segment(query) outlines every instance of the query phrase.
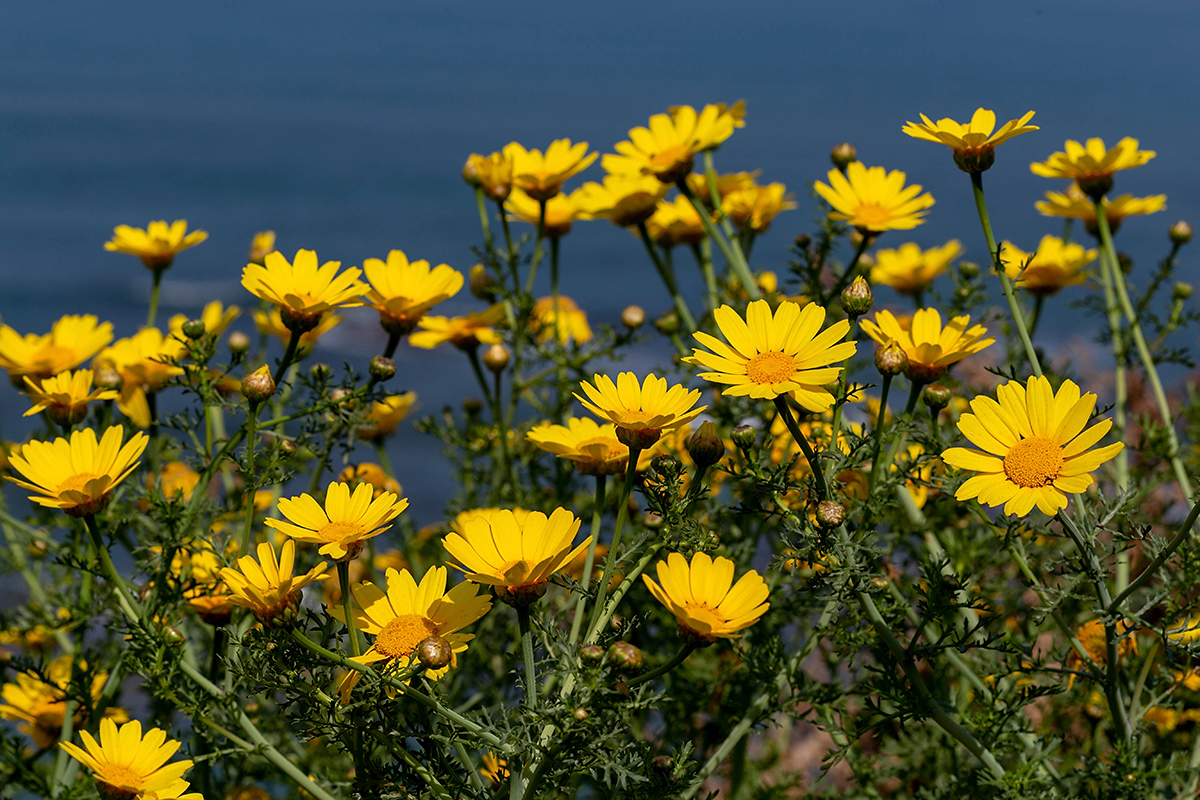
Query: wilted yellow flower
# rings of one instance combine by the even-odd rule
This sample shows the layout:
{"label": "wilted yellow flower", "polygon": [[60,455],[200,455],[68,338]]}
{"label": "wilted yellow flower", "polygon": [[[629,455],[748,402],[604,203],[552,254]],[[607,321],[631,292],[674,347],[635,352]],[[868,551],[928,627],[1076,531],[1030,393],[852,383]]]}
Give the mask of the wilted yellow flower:
{"label": "wilted yellow flower", "polygon": [[[32,738],[36,748],[49,748],[59,739],[66,712],[66,703],[71,681],[73,658],[64,654],[51,662],[44,670],[45,679],[31,672],[20,672],[15,675],[15,682],[4,684],[0,689],[0,719],[15,721],[19,732]],[[93,705],[100,700],[107,676],[106,672],[95,672],[87,686]],[[126,721],[127,715],[123,709],[109,707],[103,716],[118,722]],[[79,707],[74,714],[74,724],[77,729],[87,722],[83,707]]]}
{"label": "wilted yellow flower", "polygon": [[[552,239],[558,239],[569,233],[575,219],[587,219],[589,215],[583,209],[580,202],[582,189],[578,189],[568,195],[561,192],[546,200],[544,228],[545,236]],[[505,208],[517,219],[538,227],[541,219],[541,204],[521,189],[514,189],[507,201]]]}
{"label": "wilted yellow flower", "polygon": [[387,492],[375,498],[371,485],[361,484],[355,487],[352,494],[348,483],[335,482],[330,484],[327,490],[324,508],[309,494],[279,499],[278,508],[287,521],[266,518],[265,524],[299,541],[320,543],[319,553],[336,561],[357,557],[366,539],[377,536],[390,527],[392,521],[408,507],[408,500]]}
{"label": "wilted yellow flower", "polygon": [[594,374],[593,383],[581,381],[580,385],[587,399],[578,394],[574,395],[589,412],[616,425],[618,439],[628,445],[644,449],[658,440],[663,432],[687,424],[708,407],[692,408],[701,395],[699,390],[689,390],[679,385],[668,387],[667,380],[650,374],[640,383],[633,372],[622,372],[615,383],[606,375]]}
{"label": "wilted yellow flower", "polygon": [[722,557],[712,558],[703,552],[696,552],[689,563],[680,553],[671,553],[665,562],[659,561],[655,568],[661,586],[644,573],[642,579],[652,595],[674,615],[681,633],[700,646],[711,644],[718,638],[739,638],[742,630],[756,623],[769,609],[767,584],[755,570],[749,570],[734,584],[734,562]]}
{"label": "wilted yellow flower", "polygon": [[1030,111],[1017,120],[1010,120],[993,133],[996,122],[995,112],[978,107],[968,124],[963,125],[950,118],[944,118],[935,123],[922,114],[922,123],[907,122],[901,130],[912,137],[947,145],[953,150],[955,163],[965,172],[981,172],[987,170],[994,161],[994,148],[1010,138],[1040,128],[1027,124],[1036,112]]}
{"label": "wilted yellow flower", "polygon": [[190,785],[181,778],[193,764],[191,759],[165,764],[180,746],[179,742],[167,739],[165,731],[157,728],[150,728],[143,739],[141,723],[135,719],[119,727],[112,719],[102,719],[100,725],[100,739],[98,743],[87,731],[79,731],[86,750],[68,742],[63,742],[58,746],[93,772],[98,789],[103,798],[136,798],[142,800],[205,800],[198,792],[184,794]]}
{"label": "wilted yellow flower", "polygon": [[696,349],[685,361],[712,370],[700,374],[701,378],[723,385],[722,394],[769,399],[791,392],[805,409],[821,411],[831,406],[835,399],[823,386],[837,380],[843,362],[856,352],[856,342],[843,340],[851,328],[848,320],[840,320],[821,332],[826,310],[814,303],[804,306],[788,301],[781,302],[773,316],[770,306],[764,299],[749,303],[745,320],[730,306],[722,306],[713,312],[719,328],[729,345],[704,332],[696,332],[693,338],[713,352]]}
{"label": "wilted yellow flower", "polygon": [[22,377],[44,378],[75,368],[104,348],[112,339],[112,324],[108,322],[100,323],[95,315],[67,315],[56,321],[47,335],[27,334],[23,337],[8,325],[0,326],[0,366],[8,371],[10,379],[18,386],[23,386]]}
{"label": "wilted yellow flower", "polygon": [[[359,583],[352,588],[354,622],[357,629],[375,637],[371,647],[354,661],[364,664],[386,662],[385,669],[406,669],[416,661],[418,645],[425,639],[434,635],[445,639],[451,648],[451,661],[445,668],[425,670],[425,677],[432,680],[441,679],[457,662],[457,655],[465,651],[474,636],[460,631],[481,618],[491,609],[491,598],[486,594],[478,594],[478,585],[465,581],[447,591],[447,567],[431,567],[418,584],[409,570],[387,569],[386,574],[386,592],[370,582]],[[339,689],[344,702],[360,678],[359,672],[350,672]],[[341,608],[330,607],[327,612],[339,621],[346,622]]]}
{"label": "wilted yellow flower", "polygon": [[538,149],[528,150],[515,141],[505,146],[503,153],[512,166],[512,185],[524,191],[535,201],[548,200],[560,192],[564,181],[585,169],[595,161],[599,154],[587,153],[588,142],[580,142],[573,145],[568,138],[553,141],[544,154]]}
{"label": "wilted yellow flower", "polygon": [[391,334],[406,335],[416,327],[418,320],[435,305],[457,294],[464,282],[463,274],[444,263],[432,268],[427,260],[409,261],[404,251],[390,250],[385,261],[374,258],[364,259],[363,268],[370,287],[365,299],[380,315],[382,326]]}
{"label": "wilted yellow flower", "polygon": [[653,242],[661,247],[669,248],[678,245],[695,245],[700,243],[706,235],[703,222],[690,201],[686,197],[678,196],[671,202],[665,202],[658,205],[651,217],[646,220],[647,230]]}
{"label": "wilted yellow flower", "polygon": [[669,187],[653,176],[635,174],[606,175],[602,183],[590,182],[583,185],[576,193],[579,206],[589,217],[608,219],[618,226],[633,227],[650,219]]}
{"label": "wilted yellow flower", "polygon": [[870,268],[869,279],[871,283],[889,286],[904,294],[912,295],[926,288],[934,279],[948,270],[951,262],[963,253],[961,243],[955,239],[940,247],[934,247],[923,251],[916,243],[907,243],[896,249],[883,249],[875,252],[875,264]]}
{"label": "wilted yellow flower", "polygon": [[480,344],[496,344],[502,341],[501,336],[492,329],[504,318],[504,308],[502,304],[496,303],[483,312],[474,312],[466,316],[453,318],[428,316],[420,318],[419,324],[420,330],[409,336],[409,342],[412,346],[424,349],[431,349],[447,342],[462,350],[473,350]]}
{"label": "wilted yellow flower", "polygon": [[411,391],[389,396],[380,401],[373,402],[369,414],[367,424],[355,430],[359,438],[369,441],[378,441],[392,434],[400,423],[408,416],[417,399],[417,393]]}
{"label": "wilted yellow flower", "polygon": [[291,330],[303,333],[316,327],[323,313],[339,308],[363,305],[360,297],[370,288],[358,280],[361,271],[354,267],[339,273],[340,262],[331,261],[319,266],[315,251],[301,249],[297,252],[292,264],[279,252],[271,252],[265,257],[264,266],[250,263],[243,270],[242,285],[254,295],[279,307],[284,324]]}
{"label": "wilted yellow flower", "polygon": [[282,544],[278,561],[271,543],[260,543],[257,549],[258,561],[249,555],[238,558],[237,569],[228,567],[220,569],[220,577],[231,592],[229,603],[250,609],[258,619],[268,625],[292,621],[298,609],[301,590],[310,583],[327,579],[327,563],[322,561],[306,573],[298,577],[293,576],[295,544],[290,538]]}
{"label": "wilted yellow flower", "polygon": [[487,156],[470,154],[463,169],[463,176],[473,185],[478,185],[486,196],[497,202],[503,202],[509,195],[512,189],[512,164],[505,152],[494,152]]}
{"label": "wilted yellow flower", "polygon": [[1101,197],[1112,188],[1113,174],[1117,171],[1142,166],[1157,155],[1155,151],[1138,151],[1138,140],[1126,136],[1109,150],[1101,138],[1090,138],[1085,145],[1071,139],[1065,142],[1065,152],[1055,152],[1044,162],[1034,162],[1030,168],[1034,174],[1045,177],[1072,179],[1085,194],[1094,199]]}
{"label": "wilted yellow flower", "polygon": [[[1095,237],[1099,237],[1095,205],[1073,182],[1065,193],[1046,191],[1045,200],[1035,202],[1036,209],[1044,215],[1078,219],[1084,221],[1086,230]],[[1111,199],[1104,197],[1101,201],[1111,232],[1115,234],[1122,222],[1128,216],[1153,214],[1165,209],[1167,196],[1162,194],[1139,198],[1126,193]]]}
{"label": "wilted yellow flower", "polygon": [[44,411],[55,424],[65,427],[70,427],[86,419],[89,402],[117,399],[117,391],[93,389],[93,372],[89,370],[79,370],[74,372],[67,372],[35,381],[29,377],[25,377],[26,391],[33,405],[23,416],[30,416]]}
{"label": "wilted yellow flower", "polygon": [[611,475],[623,472],[626,468],[629,456],[629,448],[618,440],[615,426],[610,423],[602,425],[589,418],[570,417],[565,426],[546,422],[534,426],[527,435],[527,439],[541,449],[573,462],[577,470],[583,475]]}
{"label": "wilted yellow flower", "polygon": [[468,580],[492,586],[498,598],[513,605],[528,604],[544,594],[547,580],[587,549],[592,537],[588,537],[572,550],[571,544],[581,523],[568,509],[558,508],[548,517],[540,512],[530,512],[522,523],[511,511],[502,510],[489,516],[477,516],[464,521],[462,533],[451,532],[441,542],[454,561],[450,564],[465,573]]}
{"label": "wilted yellow flower", "polygon": [[783,183],[773,183],[763,186],[753,184],[733,191],[722,198],[722,210],[738,228],[760,234],[766,232],[776,215],[782,211],[796,209],[797,205]]}
{"label": "wilted yellow flower", "polygon": [[555,297],[544,297],[537,300],[533,307],[529,327],[534,331],[538,341],[545,342],[554,339],[557,331],[557,339],[563,347],[573,340],[576,344],[582,344],[592,339],[592,332],[588,324],[586,313],[570,298],[560,295],[557,299],[558,314],[555,309]]}
{"label": "wilted yellow flower", "polygon": [[890,311],[882,310],[876,313],[874,321],[863,319],[860,323],[863,330],[881,346],[894,342],[904,349],[910,363],[905,373],[911,379],[927,383],[935,381],[944,375],[950,366],[994,343],[994,338],[984,338],[988,330],[981,325],[970,326],[969,314],[952,318],[944,327],[939,313],[935,308],[919,309],[911,318],[898,319]]}
{"label": "wilted yellow flower", "polygon": [[[228,327],[240,314],[241,309],[236,304],[225,308],[221,302],[214,300],[205,306],[199,318],[204,325],[206,334],[220,336]],[[181,339],[185,338],[182,331],[183,326],[189,319],[188,315],[178,314],[171,317],[168,327],[171,334]]]}
{"label": "wilted yellow flower", "polygon": [[[252,315],[259,333],[276,336],[286,344],[290,341],[291,332],[285,324],[279,306],[271,306],[267,311],[255,310]],[[310,352],[313,346],[328,332],[339,325],[343,320],[343,316],[333,313],[324,313],[315,327],[303,333],[298,346],[298,353],[302,355]]]}
{"label": "wilted yellow flower", "polygon": [[98,442],[95,431],[89,428],[71,434],[70,439],[58,438],[52,442],[32,441],[23,445],[20,455],[10,456],[11,466],[27,480],[6,476],[13,482],[38,494],[29,498],[33,503],[52,508],[59,508],[74,517],[97,513],[109,502],[113,488],[127,477],[138,465],[137,460],[148,445],[148,437],[139,431],[122,447],[123,431],[122,426],[111,426]]}
{"label": "wilted yellow flower", "polygon": [[1090,474],[1123,449],[1122,442],[1090,450],[1111,429],[1111,420],[1104,420],[1084,430],[1097,400],[1094,394],[1081,395],[1078,385],[1066,379],[1056,394],[1045,377],[1030,377],[1024,386],[1018,381],[1010,381],[997,388],[998,402],[982,395],[971,401],[972,414],[962,414],[957,428],[983,452],[954,446],[941,454],[944,461],[951,466],[980,473],[964,482],[955,495],[959,501],[975,498],[987,506],[1004,505],[1004,514],[1027,515],[1034,505],[1050,516],[1067,505],[1066,493],[1082,493],[1094,482]]}
{"label": "wilted yellow flower", "polygon": [[1085,279],[1084,267],[1097,258],[1097,249],[1087,249],[1076,243],[1065,243],[1061,238],[1048,235],[1043,237],[1035,253],[1027,253],[1008,242],[1003,242],[1000,257],[1008,278],[1015,280],[1017,285],[1035,295],[1042,296],[1054,294],[1062,288],[1083,283]]}
{"label": "wilted yellow flower", "polygon": [[903,186],[907,175],[900,171],[886,172],[883,167],[867,167],[856,161],[847,166],[845,174],[834,168],[827,175],[830,185],[817,181],[813,189],[835,209],[829,214],[832,219],[844,220],[864,234],[895,230],[911,229],[924,222],[923,217],[934,203],[932,196],[927,193],[922,195],[920,185]]}
{"label": "wilted yellow flower", "polygon": [[118,409],[136,425],[145,429],[152,422],[146,393],[159,391],[170,378],[183,374],[183,369],[168,362],[183,358],[186,354],[185,344],[177,338],[163,334],[158,328],[146,327],[131,337],[118,340],[97,354],[95,366],[113,370],[120,374],[123,381],[118,400]]}
{"label": "wilted yellow flower", "polygon": [[692,106],[676,106],[671,113],[653,115],[649,121],[649,127],[636,127],[629,131],[630,140],[616,143],[617,154],[605,155],[602,162],[605,170],[612,174],[638,174],[653,175],[665,183],[676,183],[692,171],[695,154],[717,146],[731,135],[738,121],[728,109],[715,105],[707,105],[698,115]]}
{"label": "wilted yellow flower", "polygon": [[147,268],[160,271],[170,267],[176,254],[206,240],[208,235],[205,231],[197,230],[187,234],[187,220],[177,220],[169,225],[164,221],[152,221],[143,229],[120,225],[115,228],[113,238],[104,244],[104,250],[129,254],[139,257]]}
{"label": "wilted yellow flower", "polygon": [[375,499],[387,491],[399,496],[403,493],[401,485],[386,473],[380,465],[372,463],[359,463],[361,464],[347,466],[338,476],[338,481],[349,484],[353,488],[360,483],[371,485]]}

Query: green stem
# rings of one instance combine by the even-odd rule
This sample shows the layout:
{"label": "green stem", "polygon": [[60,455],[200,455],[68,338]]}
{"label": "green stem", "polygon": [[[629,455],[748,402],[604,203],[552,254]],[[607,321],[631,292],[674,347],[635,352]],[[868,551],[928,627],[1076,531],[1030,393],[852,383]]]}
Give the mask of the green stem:
{"label": "green stem", "polygon": [[861,257],[874,239],[877,234],[871,232],[862,236],[850,263],[829,294],[830,299],[840,296],[841,292],[851,283],[856,276]]}
{"label": "green stem", "polygon": [[494,254],[494,249],[484,195],[481,187],[477,185],[474,189],[479,216],[485,244],[485,250],[490,254]]}
{"label": "green stem", "polygon": [[[841,436],[841,419],[843,407],[847,401],[846,390],[849,383],[848,378],[848,371],[852,355],[848,356],[843,362],[838,378],[838,384],[832,424],[831,448],[835,453],[839,452],[838,446]],[[846,336],[853,341],[859,317],[855,315],[850,316],[851,327]],[[832,480],[834,476],[830,475],[828,480]],[[834,467],[831,460],[831,471]]]}
{"label": "green stem", "polygon": [[387,344],[382,354],[386,358],[392,358],[402,338],[401,334],[397,332],[390,332]]}
{"label": "green stem", "polygon": [[1045,299],[1045,295],[1038,293],[1035,297],[1031,320],[1029,322],[1029,334],[1031,342],[1035,334],[1038,324],[1042,318]]}
{"label": "green stem", "polygon": [[705,302],[706,309],[711,312],[716,309],[718,302],[718,291],[711,256],[711,241],[706,237],[700,243],[692,245],[692,250],[702,273],[706,287]]}
{"label": "green stem", "polygon": [[120,575],[115,566],[107,549],[101,540],[94,514],[88,514],[83,517],[92,546],[99,557],[103,569],[116,596],[120,608],[130,622],[137,622],[140,618],[137,605],[129,594],[124,580]]}
{"label": "green stem", "polygon": [[[598,539],[603,515],[607,476],[603,474],[595,475],[596,482],[595,497],[591,529],[591,541],[585,559],[583,571],[581,575],[580,582],[584,588],[590,585]],[[585,599],[586,595],[581,591],[576,600],[576,605],[569,640],[569,647],[574,648],[579,638],[586,605]]]}
{"label": "green stem", "polygon": [[517,256],[511,234],[508,218],[502,201],[496,201],[499,216],[506,245],[507,261],[513,281],[513,293],[518,292],[520,287],[519,276],[517,268]]}
{"label": "green stem", "polygon": [[696,648],[695,644],[689,642],[682,646],[675,656],[665,664],[649,672],[634,677],[626,681],[627,686],[632,687],[652,680],[671,671],[683,663]]}
{"label": "green stem", "polygon": [[546,201],[542,199],[539,203],[540,210],[534,251],[525,287],[525,294],[532,295],[538,267],[543,257],[543,244],[545,237],[545,227]]}
{"label": "green stem", "polygon": [[152,269],[152,289],[147,319],[146,327],[154,327],[156,323],[157,309],[158,309],[161,283],[164,269]]}
{"label": "green stem", "polygon": [[1114,615],[1119,612],[1122,604],[1127,598],[1150,581],[1157,572],[1172,556],[1175,552],[1188,538],[1191,530],[1200,515],[1200,503],[1196,503],[1175,535],[1150,563],[1128,586],[1121,590],[1106,608],[1106,615]]}
{"label": "green stem", "polygon": [[878,475],[882,443],[886,428],[886,416],[888,409],[887,401],[890,388],[894,376],[886,373],[882,377],[882,382],[880,404],[875,427],[871,469],[869,481],[868,496],[873,494]]}
{"label": "green stem", "polygon": [[529,604],[517,607],[522,653],[525,673],[524,678],[527,707],[531,710],[536,710],[538,706],[538,695],[536,671],[533,644],[533,638],[529,606]]}
{"label": "green stem", "polygon": [[984,233],[993,267],[997,272],[1017,330],[1033,372],[1037,376],[1042,376],[1043,372],[1034,348],[1018,301],[1013,286],[1000,260],[1000,253],[990,224],[982,182],[982,173],[972,172],[971,179],[977,211]]}
{"label": "green stem", "polygon": [[356,657],[360,656],[362,651],[360,642],[352,611],[353,600],[349,575],[349,559],[344,559],[335,563],[341,590],[341,603],[350,641],[352,654]]}
{"label": "green stem", "polygon": [[628,505],[636,475],[637,462],[642,448],[631,445],[626,470],[626,476],[619,500],[618,511],[613,537],[605,563],[605,568],[598,588],[589,626],[587,639],[590,641],[597,631],[608,588],[618,557],[618,550],[623,529],[628,513]]}
{"label": "green stem", "polygon": [[273,381],[277,386],[281,383],[288,368],[295,358],[301,338],[302,332],[296,331],[292,331],[283,357],[276,370],[273,376]]}
{"label": "green stem", "polygon": [[903,414],[906,418],[911,416],[921,395],[922,390],[926,384],[923,380],[911,379],[910,391]]}
{"label": "green stem", "polygon": [[830,499],[828,489],[819,460],[801,431],[787,404],[787,399],[785,395],[781,395],[775,398],[774,403],[786,426],[803,453],[808,462],[815,481],[818,499],[822,501]]}
{"label": "green stem", "polygon": [[672,268],[664,262],[656,250],[648,231],[645,222],[639,222],[637,228],[646,249],[659,275],[671,296],[674,306],[682,324],[689,333],[697,330],[697,324],[685,300],[680,293]]}
{"label": "green stem", "polygon": [[657,557],[663,545],[659,543],[654,545],[647,550],[623,578],[608,600],[599,618],[589,631],[585,639],[588,644],[593,644],[599,639],[599,633],[612,618],[616,610],[623,598],[652,560]]}
{"label": "green stem", "polygon": [[[739,258],[740,252],[740,246],[736,255],[730,244],[715,227],[710,219],[709,212],[698,199],[687,185],[686,179],[681,179],[676,183],[679,190],[689,201],[699,216],[706,232],[710,239],[715,242],[730,266],[734,271],[750,299],[756,300],[761,298],[761,293],[744,258]],[[732,246],[737,247],[735,239]],[[715,202],[719,204],[719,195]]]}
{"label": "green stem", "polygon": [[254,500],[255,488],[255,461],[256,429],[257,417],[262,407],[262,403],[252,403],[245,422],[246,438],[246,470],[244,496],[245,510],[240,548],[240,555],[250,554],[250,545],[252,537],[252,526],[255,514],[255,504]]}

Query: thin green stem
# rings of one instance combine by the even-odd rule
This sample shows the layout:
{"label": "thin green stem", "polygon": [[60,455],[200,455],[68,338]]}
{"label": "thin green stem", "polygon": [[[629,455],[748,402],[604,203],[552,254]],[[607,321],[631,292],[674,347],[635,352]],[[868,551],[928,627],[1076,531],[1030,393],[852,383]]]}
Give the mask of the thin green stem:
{"label": "thin green stem", "polygon": [[701,271],[706,286],[705,301],[705,307],[710,313],[716,309],[718,302],[718,290],[713,266],[711,258],[711,242],[706,236],[700,243],[691,245],[692,250]]}
{"label": "thin green stem", "polygon": [[862,236],[850,263],[829,294],[830,299],[839,297],[841,293],[856,277],[861,258],[877,234],[873,232]]}
{"label": "thin green stem", "polygon": [[141,617],[136,603],[129,594],[124,580],[120,575],[115,566],[108,551],[101,540],[96,520],[93,514],[88,514],[83,517],[92,546],[99,558],[103,569],[116,596],[120,608],[130,622],[137,622]]}
{"label": "thin green stem", "polygon": [[382,354],[386,358],[392,358],[402,338],[401,334],[397,332],[389,332],[389,338],[386,346]]}
{"label": "thin green stem", "polygon": [[631,445],[626,470],[626,475],[619,501],[617,518],[612,541],[605,562],[605,568],[598,588],[586,639],[590,641],[597,630],[609,584],[618,558],[618,548],[628,512],[629,499],[635,482],[637,461],[642,448]]}
{"label": "thin green stem", "polygon": [[[603,474],[595,475],[596,484],[594,505],[591,529],[591,540],[588,548],[580,581],[584,588],[590,585],[596,551],[604,508],[607,476]],[[581,592],[577,595],[573,621],[569,638],[569,646],[573,648],[579,640],[586,605],[585,594]]]}
{"label": "thin green stem", "polygon": [[1128,586],[1121,590],[1106,608],[1106,615],[1114,615],[1119,612],[1124,601],[1136,591],[1148,583],[1162,566],[1171,558],[1176,551],[1188,538],[1191,530],[1200,515],[1200,503],[1195,503],[1187,517],[1171,540]]}
{"label": "thin green stem", "polygon": [[653,559],[657,557],[663,545],[659,543],[649,548],[622,579],[607,601],[599,618],[589,631],[585,639],[586,643],[593,644],[598,640],[600,631],[611,620],[624,596],[634,584]]}
{"label": "thin green stem", "polygon": [[[713,224],[710,218],[708,209],[704,205],[694,194],[688,186],[685,179],[681,179],[676,183],[679,190],[689,201],[696,211],[709,238],[716,243],[726,260],[737,276],[751,300],[761,299],[761,293],[747,263],[740,255],[740,246],[736,256],[730,242],[726,240]],[[737,247],[735,239],[732,246]]]}
{"label": "thin green stem", "polygon": [[335,563],[340,585],[342,610],[350,642],[352,654],[356,657],[360,656],[362,652],[358,634],[352,611],[353,600],[349,575],[349,559],[344,559]]}
{"label": "thin green stem", "polygon": [[294,361],[299,345],[303,333],[294,329],[291,333],[284,355],[277,368],[273,376],[273,381],[277,386],[281,383],[288,368]]}
{"label": "thin green stem", "polygon": [[879,409],[875,426],[872,459],[872,465],[870,473],[868,495],[872,494],[876,483],[879,467],[882,443],[886,429],[886,415],[888,411],[887,403],[890,387],[894,376],[885,372],[882,377],[881,395]]}
{"label": "thin green stem", "polygon": [[254,496],[255,492],[255,461],[256,429],[257,417],[262,407],[262,403],[252,403],[245,422],[246,440],[246,473],[244,481],[244,496],[245,510],[241,537],[240,554],[249,554],[252,535],[252,526],[255,514]]}
{"label": "thin green stem", "polygon": [[641,238],[655,268],[671,296],[674,306],[682,324],[689,333],[697,330],[697,324],[685,300],[680,293],[672,268],[662,260],[654,245],[647,228],[645,222],[639,222],[637,227]]}
{"label": "thin green stem", "polygon": [[[841,434],[841,419],[843,407],[848,400],[846,396],[846,390],[848,386],[848,372],[851,356],[848,356],[843,362],[839,373],[832,425],[832,432],[831,448],[837,452]],[[851,325],[846,338],[853,340],[859,317],[851,314],[850,319]],[[829,480],[834,479],[831,474]],[[833,466],[831,461],[831,470]]]}
{"label": "thin green stem", "polygon": [[517,607],[518,622],[520,631],[521,647],[524,666],[524,679],[527,707],[531,710],[536,710],[538,706],[538,693],[536,671],[536,665],[533,646],[533,637],[529,606],[529,604]]}
{"label": "thin green stem", "polygon": [[786,395],[781,395],[775,398],[774,403],[786,426],[803,453],[808,462],[815,481],[818,499],[822,501],[830,499],[828,489],[819,460],[801,431],[787,403]]}
{"label": "thin green stem", "polygon": [[530,266],[530,270],[526,280],[525,293],[532,295],[538,268],[543,256],[543,246],[545,235],[546,200],[539,201],[540,210],[534,251]]}
{"label": "thin green stem", "polygon": [[485,249],[489,254],[494,254],[494,249],[484,194],[480,186],[476,186],[474,189],[481,227],[484,239]]}
{"label": "thin green stem", "polygon": [[690,642],[683,645],[673,658],[658,668],[632,678],[626,681],[627,686],[632,687],[655,679],[673,670],[685,661],[690,654],[696,649],[696,645]]}
{"label": "thin green stem", "polygon": [[152,288],[147,319],[146,327],[154,327],[156,323],[156,319],[162,278],[165,269],[152,269]]}
{"label": "thin green stem", "polygon": [[970,174],[978,214],[988,247],[989,257],[998,275],[1017,330],[1033,373],[1039,377],[1043,374],[1041,366],[1031,340],[1013,285],[1001,263],[999,250],[990,224],[982,182],[982,173],[975,172]]}
{"label": "thin green stem", "polygon": [[1045,297],[1042,293],[1035,296],[1033,311],[1029,323],[1029,334],[1031,341],[1034,337],[1037,327],[1043,316]]}

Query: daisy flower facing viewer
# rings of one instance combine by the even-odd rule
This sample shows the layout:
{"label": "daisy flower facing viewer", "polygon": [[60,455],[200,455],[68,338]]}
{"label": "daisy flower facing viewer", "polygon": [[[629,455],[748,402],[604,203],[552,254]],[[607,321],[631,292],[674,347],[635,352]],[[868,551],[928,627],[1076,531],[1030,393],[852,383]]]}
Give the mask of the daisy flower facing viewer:
{"label": "daisy flower facing viewer", "polygon": [[95,431],[89,428],[72,433],[69,439],[59,438],[51,442],[32,441],[24,444],[19,455],[10,456],[10,465],[27,480],[7,476],[10,481],[38,493],[28,499],[42,506],[61,509],[71,516],[81,517],[101,511],[110,502],[112,490],[138,466],[138,459],[147,446],[148,437],[140,431],[122,446],[124,429],[120,426],[111,426],[98,441]]}
{"label": "daisy flower facing viewer", "polygon": [[280,498],[277,508],[287,520],[265,519],[266,524],[299,541],[320,543],[319,553],[336,561],[355,558],[361,550],[366,540],[381,534],[408,505],[408,500],[388,492],[375,497],[371,485],[359,484],[352,492],[348,484],[335,481],[328,486],[324,508],[308,493],[293,498]]}
{"label": "daisy flower facing viewer", "polygon": [[112,719],[101,719],[99,742],[86,731],[80,732],[85,748],[66,742],[59,745],[67,753],[92,771],[102,798],[136,798],[143,800],[205,800],[199,792],[184,793],[190,785],[181,778],[194,764],[189,760],[165,763],[180,747],[179,741],[168,740],[164,731],[157,728],[149,729],[143,738],[141,723],[135,719],[119,727]]}
{"label": "daisy flower facing viewer", "polygon": [[920,194],[922,187],[915,184],[904,187],[906,174],[898,170],[887,173],[883,167],[867,167],[857,160],[847,166],[845,174],[836,169],[828,171],[829,186],[817,180],[813,189],[835,209],[828,215],[833,219],[845,221],[865,235],[876,234],[889,230],[907,230],[924,223],[923,218],[935,201],[930,194]]}
{"label": "daisy flower facing viewer", "polygon": [[702,393],[677,385],[669,388],[665,379],[649,374],[641,385],[633,372],[622,372],[615,383],[606,375],[594,374],[593,383],[581,381],[580,385],[587,399],[578,394],[574,395],[588,411],[616,426],[618,440],[632,448],[644,449],[657,442],[663,431],[685,425],[708,407],[692,408]]}
{"label": "daisy flower facing viewer", "polygon": [[278,251],[269,253],[265,256],[263,267],[252,263],[243,268],[242,286],[256,296],[278,306],[284,323],[291,331],[303,333],[316,327],[323,313],[339,308],[363,305],[360,296],[368,291],[369,286],[357,280],[361,271],[354,267],[339,273],[341,262],[331,261],[318,266],[318,258],[314,251],[300,249],[291,263]]}
{"label": "daisy flower facing viewer", "polygon": [[769,608],[767,584],[756,571],[750,570],[733,584],[735,565],[731,560],[721,557],[712,558],[703,552],[695,553],[690,563],[680,553],[672,552],[665,562],[659,561],[656,568],[659,584],[643,573],[642,579],[652,595],[674,615],[681,633],[695,646],[708,646],[719,638],[739,638],[741,631],[757,622]]}

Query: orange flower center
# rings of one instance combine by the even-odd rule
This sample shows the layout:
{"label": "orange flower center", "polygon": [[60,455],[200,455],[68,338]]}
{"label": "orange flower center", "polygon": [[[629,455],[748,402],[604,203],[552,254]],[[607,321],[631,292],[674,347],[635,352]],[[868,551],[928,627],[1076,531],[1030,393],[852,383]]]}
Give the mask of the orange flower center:
{"label": "orange flower center", "polygon": [[757,384],[774,384],[783,382],[792,378],[796,372],[796,363],[793,357],[777,351],[768,351],[757,355],[749,361],[746,368],[747,374],[751,381]]}
{"label": "orange flower center", "polygon": [[333,542],[342,542],[352,537],[365,533],[364,529],[359,523],[355,522],[339,521],[341,522],[330,522],[317,531],[317,535],[326,541]]}
{"label": "orange flower center", "polygon": [[1064,465],[1062,448],[1046,437],[1037,436],[1024,439],[1012,447],[1004,459],[1004,471],[1009,480],[1022,488],[1038,488],[1048,485],[1059,476]]}
{"label": "orange flower center", "polygon": [[619,412],[621,426],[626,427],[635,428],[639,427],[639,423],[645,423],[654,416],[645,411],[634,409],[624,409]]}
{"label": "orange flower center", "polygon": [[855,210],[855,224],[869,228],[873,228],[886,225],[890,219],[890,211],[878,203],[864,203]]}
{"label": "orange flower center", "polygon": [[425,616],[416,614],[399,615],[386,624],[376,638],[374,646],[377,651],[390,658],[406,657],[412,655],[421,641],[437,633],[437,625]]}
{"label": "orange flower center", "polygon": [[60,495],[66,492],[81,492],[86,493],[86,487],[87,483],[102,476],[95,473],[86,472],[76,474],[68,478],[59,485],[57,492]]}
{"label": "orange flower center", "polygon": [[725,620],[709,607],[705,605],[687,604],[685,608],[690,621],[701,623],[707,627],[705,633],[719,629],[725,625]]}
{"label": "orange flower center", "polygon": [[104,765],[103,773],[96,778],[101,797],[127,797],[135,795],[144,782],[142,776],[128,765],[109,763]]}

